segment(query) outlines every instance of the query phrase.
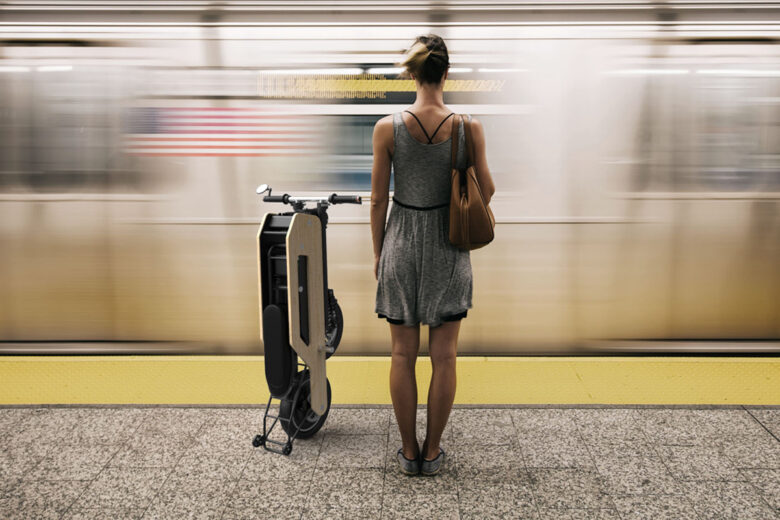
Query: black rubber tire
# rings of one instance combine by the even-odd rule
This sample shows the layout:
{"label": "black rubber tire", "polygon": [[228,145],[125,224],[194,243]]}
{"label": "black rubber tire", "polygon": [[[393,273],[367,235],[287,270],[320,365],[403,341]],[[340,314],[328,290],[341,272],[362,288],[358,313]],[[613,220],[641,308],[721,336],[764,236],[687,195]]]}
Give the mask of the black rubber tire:
{"label": "black rubber tire", "polygon": [[340,343],[343,332],[344,326],[343,314],[339,304],[335,302],[335,316],[336,326],[334,331],[326,334],[330,344],[334,349],[334,351],[326,353],[326,359],[330,358],[335,353],[337,348]]}
{"label": "black rubber tire", "polygon": [[[309,438],[316,434],[324,424],[329,412],[331,405],[331,386],[329,380],[326,378],[327,390],[327,406],[324,414],[315,421],[302,421],[311,408],[309,400],[310,392],[310,383],[309,368],[300,371],[297,386],[290,391],[290,399],[282,399],[279,412],[281,417],[291,417],[292,421],[280,421],[285,432],[289,435],[293,435],[298,425],[302,424],[296,438]],[[299,384],[301,387],[294,416],[292,415],[293,409],[293,405],[292,400]]]}

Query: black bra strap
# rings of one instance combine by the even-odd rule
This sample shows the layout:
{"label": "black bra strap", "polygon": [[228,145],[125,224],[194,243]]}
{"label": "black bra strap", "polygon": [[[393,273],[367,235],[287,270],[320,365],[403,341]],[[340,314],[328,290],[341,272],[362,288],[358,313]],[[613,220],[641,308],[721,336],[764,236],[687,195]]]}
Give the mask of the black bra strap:
{"label": "black bra strap", "polygon": [[451,113],[443,119],[437,128],[434,132],[429,140],[431,143],[432,141],[432,139],[447,119],[455,113]]}
{"label": "black bra strap", "polygon": [[451,113],[446,117],[445,117],[439,125],[434,132],[432,136],[428,136],[428,134],[418,117],[415,114],[408,110],[404,111],[411,114],[417,121],[419,125],[423,131],[425,135],[428,140],[429,144],[432,144],[432,138],[438,131],[442,125],[448,118],[455,113]]}
{"label": "black bra strap", "polygon": [[411,114],[417,121],[419,125],[423,131],[426,137],[427,139],[428,137],[429,142],[431,142],[431,138],[428,136],[427,132],[422,124],[416,115],[408,110],[404,110],[407,112]]}

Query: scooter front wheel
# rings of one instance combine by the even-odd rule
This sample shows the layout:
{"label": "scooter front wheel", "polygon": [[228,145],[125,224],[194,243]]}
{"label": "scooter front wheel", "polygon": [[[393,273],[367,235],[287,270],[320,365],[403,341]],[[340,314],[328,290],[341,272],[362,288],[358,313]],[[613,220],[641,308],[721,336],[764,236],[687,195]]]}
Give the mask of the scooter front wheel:
{"label": "scooter front wheel", "polygon": [[326,378],[327,390],[327,406],[324,414],[318,417],[312,412],[311,405],[310,373],[308,368],[300,372],[296,387],[291,393],[291,398],[281,400],[279,413],[281,417],[289,417],[290,421],[280,421],[284,430],[288,435],[294,435],[297,429],[298,431],[296,438],[309,438],[316,434],[324,424],[329,412],[331,404],[331,384]]}

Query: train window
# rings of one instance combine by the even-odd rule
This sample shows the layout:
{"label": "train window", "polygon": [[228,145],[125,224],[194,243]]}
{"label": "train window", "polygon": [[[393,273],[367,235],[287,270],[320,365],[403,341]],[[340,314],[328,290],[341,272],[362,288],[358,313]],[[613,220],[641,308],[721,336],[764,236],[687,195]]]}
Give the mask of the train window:
{"label": "train window", "polygon": [[718,46],[717,49],[697,49],[699,53],[693,56],[680,49],[670,50],[668,58],[642,62],[616,70],[621,94],[639,101],[634,105],[626,105],[625,121],[631,121],[630,110],[636,110],[638,124],[635,135],[635,146],[631,183],[634,191],[692,191],[701,192],[780,191],[780,153],[778,133],[780,126],[780,67],[778,62],[760,58],[771,53]]}
{"label": "train window", "polygon": [[0,189],[6,192],[104,192],[121,190],[138,191],[141,187],[142,177],[125,159],[121,152],[121,105],[123,98],[123,76],[116,71],[67,66],[38,66],[34,64],[7,69],[0,76]]}

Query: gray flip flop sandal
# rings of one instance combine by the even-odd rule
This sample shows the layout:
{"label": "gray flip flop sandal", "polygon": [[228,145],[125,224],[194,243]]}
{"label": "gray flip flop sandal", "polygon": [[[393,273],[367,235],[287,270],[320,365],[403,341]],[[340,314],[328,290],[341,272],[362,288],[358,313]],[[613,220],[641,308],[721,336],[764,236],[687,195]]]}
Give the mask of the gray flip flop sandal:
{"label": "gray flip flop sandal", "polygon": [[397,455],[397,459],[399,463],[401,469],[404,474],[409,475],[415,475],[419,474],[420,468],[420,458],[412,459],[413,460],[408,459],[403,455],[402,448],[399,448]]}
{"label": "gray flip flop sandal", "polygon": [[422,457],[421,472],[422,475],[431,476],[437,474],[441,469],[443,464],[446,457],[445,451],[440,447],[440,452],[435,459],[429,461],[423,458]]}

